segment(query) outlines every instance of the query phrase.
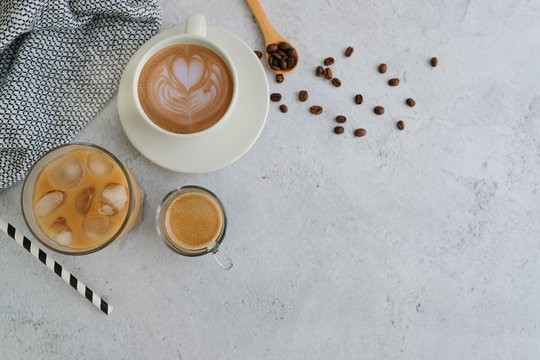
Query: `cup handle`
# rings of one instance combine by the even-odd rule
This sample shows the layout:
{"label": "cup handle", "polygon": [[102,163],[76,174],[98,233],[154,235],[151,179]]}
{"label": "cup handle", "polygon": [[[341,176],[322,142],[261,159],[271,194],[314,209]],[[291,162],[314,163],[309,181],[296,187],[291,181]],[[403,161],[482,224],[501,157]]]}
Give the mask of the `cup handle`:
{"label": "cup handle", "polygon": [[206,36],[206,20],[204,14],[190,14],[187,18],[185,26],[185,33],[195,35]]}
{"label": "cup handle", "polygon": [[233,264],[229,256],[219,252],[217,248],[212,254],[217,263],[225,270],[230,270],[233,266]]}

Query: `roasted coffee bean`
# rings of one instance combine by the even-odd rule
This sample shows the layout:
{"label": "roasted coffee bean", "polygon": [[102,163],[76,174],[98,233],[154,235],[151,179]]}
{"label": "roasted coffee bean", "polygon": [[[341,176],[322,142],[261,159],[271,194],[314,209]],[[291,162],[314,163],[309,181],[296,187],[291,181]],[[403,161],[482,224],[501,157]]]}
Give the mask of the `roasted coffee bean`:
{"label": "roasted coffee bean", "polygon": [[367,132],[366,130],[362,128],[359,128],[354,131],[354,135],[357,137],[361,137],[365,136]]}
{"label": "roasted coffee bean", "polygon": [[279,71],[281,70],[279,66],[274,65],[270,65],[271,69],[276,70],[274,71]]}
{"label": "roasted coffee bean", "polygon": [[276,74],[276,77],[275,78],[277,83],[282,83],[284,80],[284,76],[281,74]]}
{"label": "roasted coffee bean", "polygon": [[277,59],[282,60],[283,57],[277,52],[273,52],[275,53],[272,53],[272,56]]}
{"label": "roasted coffee bean", "polygon": [[432,67],[436,67],[438,65],[438,61],[437,57],[433,57],[432,59],[431,57],[430,63]]}
{"label": "roasted coffee bean", "polygon": [[325,78],[329,80],[332,79],[333,75],[332,70],[329,68],[325,68],[323,73]]}
{"label": "roasted coffee bean", "polygon": [[384,110],[385,111],[383,107],[381,106],[376,106],[374,109],[374,113],[378,115],[380,115],[384,114]]}
{"label": "roasted coffee bean", "polygon": [[334,86],[336,87],[340,87],[341,85],[342,84],[340,79],[338,78],[333,78],[331,81]]}
{"label": "roasted coffee bean", "polygon": [[414,107],[416,104],[415,100],[411,98],[407,98],[409,99],[406,99],[406,104],[410,106],[410,107]]}
{"label": "roasted coffee bean", "polygon": [[361,94],[357,94],[354,99],[356,104],[362,104],[363,100],[363,96]]}
{"label": "roasted coffee bean", "polygon": [[346,117],[342,115],[338,115],[337,117],[336,115],[335,121],[339,123],[345,123],[347,121]]}
{"label": "roasted coffee bean", "polygon": [[279,46],[279,49],[285,51],[290,49],[291,47],[288,43],[284,42],[280,42],[278,46]]}
{"label": "roasted coffee bean", "polygon": [[308,98],[308,92],[305,90],[301,90],[299,93],[298,97],[301,102],[305,102]]}
{"label": "roasted coffee bean", "polygon": [[313,114],[319,115],[320,114],[323,112],[323,108],[321,106],[315,105],[316,106],[311,106],[309,109],[309,111]]}
{"label": "roasted coffee bean", "polygon": [[352,54],[354,50],[354,48],[350,46],[345,50],[345,55],[346,57],[350,57]]}
{"label": "roasted coffee bean", "polygon": [[262,58],[262,52],[261,52],[257,50],[254,51],[256,55],[259,59]]}
{"label": "roasted coffee bean", "polygon": [[382,74],[384,74],[387,70],[387,65],[383,63],[384,64],[380,64],[378,68],[378,72]]}
{"label": "roasted coffee bean", "polygon": [[273,53],[277,51],[278,51],[278,45],[276,44],[269,44],[266,49],[268,53]]}
{"label": "roasted coffee bean", "polygon": [[398,121],[396,125],[397,125],[397,127],[399,130],[403,130],[405,127],[404,123],[401,119],[400,121]]}
{"label": "roasted coffee bean", "polygon": [[333,64],[334,64],[335,61],[333,57],[327,57],[324,61],[324,65],[329,66]]}
{"label": "roasted coffee bean", "polygon": [[345,129],[341,126],[336,126],[334,129],[335,134],[343,134],[344,130]]}
{"label": "roasted coffee bean", "polygon": [[279,93],[272,93],[270,96],[271,101],[276,102],[280,101],[282,97],[283,96]]}
{"label": "roasted coffee bean", "polygon": [[388,81],[388,85],[393,86],[398,86],[400,82],[401,81],[397,78],[393,78]]}
{"label": "roasted coffee bean", "polygon": [[294,57],[288,57],[287,60],[287,67],[288,69],[292,69],[296,64],[296,58]]}
{"label": "roasted coffee bean", "polygon": [[274,57],[273,60],[273,65],[278,66],[280,65],[280,60]]}
{"label": "roasted coffee bean", "polygon": [[323,75],[324,70],[322,66],[318,66],[316,69],[315,75],[319,77]]}
{"label": "roasted coffee bean", "polygon": [[283,57],[287,57],[288,55],[285,51],[281,50],[278,50],[278,54],[279,54]]}
{"label": "roasted coffee bean", "polygon": [[287,61],[285,60],[281,60],[280,65],[281,70],[286,70],[287,68]]}
{"label": "roasted coffee bean", "polygon": [[282,113],[286,113],[288,112],[288,108],[285,104],[281,104],[279,108]]}
{"label": "roasted coffee bean", "polygon": [[287,51],[289,56],[297,58],[298,57],[297,52],[295,48],[291,48]]}

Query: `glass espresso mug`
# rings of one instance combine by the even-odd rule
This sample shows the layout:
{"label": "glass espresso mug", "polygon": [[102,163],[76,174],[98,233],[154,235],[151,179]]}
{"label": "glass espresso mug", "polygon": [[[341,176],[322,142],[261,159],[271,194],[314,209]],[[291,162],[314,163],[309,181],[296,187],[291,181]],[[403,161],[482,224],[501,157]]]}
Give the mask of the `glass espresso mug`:
{"label": "glass espresso mug", "polygon": [[133,80],[132,93],[135,106],[143,120],[153,129],[165,135],[178,138],[193,137],[213,131],[227,121],[236,102],[238,82],[237,71],[230,57],[222,47],[206,35],[206,20],[202,14],[192,14],[187,17],[184,31],[162,39],[144,53],[136,66]]}
{"label": "glass espresso mug", "polygon": [[224,238],[227,225],[227,217],[222,203],[218,197],[209,190],[199,186],[189,185],[174,190],[167,194],[158,207],[156,215],[156,229],[159,236],[171,250],[179,254],[192,257],[212,254],[220,266],[226,270],[232,268],[232,262],[228,256],[218,253],[218,249]]}

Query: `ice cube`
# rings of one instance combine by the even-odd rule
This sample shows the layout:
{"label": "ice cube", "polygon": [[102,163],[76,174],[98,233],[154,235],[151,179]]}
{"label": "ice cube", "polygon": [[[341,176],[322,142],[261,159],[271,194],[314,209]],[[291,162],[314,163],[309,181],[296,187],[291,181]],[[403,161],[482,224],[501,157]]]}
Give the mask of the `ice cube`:
{"label": "ice cube", "polygon": [[88,158],[88,168],[94,173],[98,175],[105,175],[111,172],[112,168],[113,168],[113,164],[109,158],[103,154],[97,152],[92,154]]}
{"label": "ice cube", "polygon": [[64,204],[65,200],[65,195],[63,191],[54,190],[47,193],[41,197],[37,203],[35,210],[36,215],[41,218],[48,216]]}
{"label": "ice cube", "polygon": [[89,187],[82,190],[78,193],[75,199],[75,208],[83,215],[84,215],[88,212],[93,196],[94,189],[93,187]]}
{"label": "ice cube", "polygon": [[101,204],[102,206],[99,210],[100,213],[104,215],[114,215],[122,211],[126,206],[128,201],[128,197],[126,189],[124,185],[117,183],[111,183],[106,185],[101,195]]}
{"label": "ice cube", "polygon": [[68,154],[58,160],[53,164],[49,173],[49,180],[55,188],[62,190],[69,190],[80,184],[84,176],[84,169],[82,160],[75,154]]}
{"label": "ice cube", "polygon": [[104,236],[109,231],[110,227],[110,221],[108,217],[99,215],[92,215],[83,219],[82,226],[83,231],[89,238],[93,239],[97,239]]}
{"label": "ice cube", "polygon": [[64,245],[68,245],[72,240],[73,234],[71,230],[67,224],[64,217],[59,217],[48,227],[48,234],[52,239],[60,244]]}

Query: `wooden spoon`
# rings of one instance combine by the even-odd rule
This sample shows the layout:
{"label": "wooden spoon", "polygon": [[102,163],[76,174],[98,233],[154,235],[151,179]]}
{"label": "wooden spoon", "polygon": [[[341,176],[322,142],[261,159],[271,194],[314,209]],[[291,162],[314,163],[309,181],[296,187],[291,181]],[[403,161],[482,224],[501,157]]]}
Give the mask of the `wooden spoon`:
{"label": "wooden spoon", "polygon": [[268,63],[269,54],[266,50],[266,47],[271,44],[278,44],[282,42],[289,44],[289,46],[295,48],[292,44],[275,30],[271,24],[263,8],[258,0],[246,0],[246,1],[255,17],[263,34],[265,41],[266,64],[267,64],[272,72],[279,74],[285,74],[290,72],[296,68],[299,61],[299,57],[297,52],[296,59],[296,63],[294,67],[289,69],[281,70],[276,70],[272,69]]}

